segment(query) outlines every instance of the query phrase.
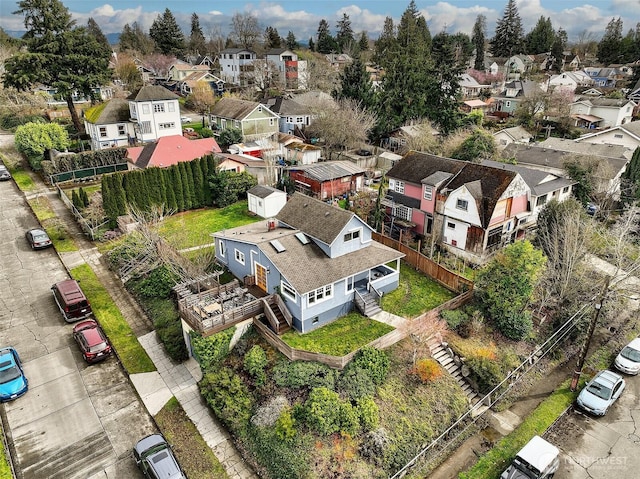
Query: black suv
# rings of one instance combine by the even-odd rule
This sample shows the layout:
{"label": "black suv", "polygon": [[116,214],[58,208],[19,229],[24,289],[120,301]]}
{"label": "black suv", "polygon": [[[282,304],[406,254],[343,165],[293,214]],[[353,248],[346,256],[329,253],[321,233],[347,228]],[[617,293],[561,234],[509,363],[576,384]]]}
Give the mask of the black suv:
{"label": "black suv", "polygon": [[133,452],[137,465],[142,471],[147,478],[156,479],[187,479],[177,462],[168,444],[163,436],[159,434],[152,434],[140,440],[134,447]]}

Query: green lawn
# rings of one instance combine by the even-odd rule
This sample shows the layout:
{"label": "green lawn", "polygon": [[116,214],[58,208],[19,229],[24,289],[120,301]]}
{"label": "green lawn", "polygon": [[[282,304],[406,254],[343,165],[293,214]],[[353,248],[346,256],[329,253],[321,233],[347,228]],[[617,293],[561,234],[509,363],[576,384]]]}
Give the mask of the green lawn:
{"label": "green lawn", "polygon": [[74,242],[64,223],[56,216],[47,197],[43,196],[39,196],[28,201],[30,206],[34,212],[40,223],[47,233],[52,241],[58,253],[66,252],[77,251],[77,247]]}
{"label": "green lawn", "polygon": [[224,229],[228,229],[262,220],[258,217],[249,215],[247,201],[240,201],[223,209],[211,208],[187,211],[165,218],[160,227],[159,234],[179,249],[213,243],[213,239],[210,234]]}
{"label": "green lawn", "polygon": [[[24,192],[29,192],[37,189],[36,185],[28,173],[28,172],[23,170],[19,163],[19,159],[14,161],[6,156],[0,154],[0,157],[10,172],[19,189]],[[16,151],[16,155],[10,155],[14,158],[18,155]]]}
{"label": "green lawn", "polygon": [[80,282],[81,287],[91,304],[95,316],[116,350],[119,358],[129,374],[155,371],[156,368],[144,349],[138,341],[134,333],[107,291],[88,264],[84,264],[71,270],[72,277]]}
{"label": "green lawn", "polygon": [[401,262],[400,280],[399,287],[395,290],[383,296],[381,305],[384,310],[396,315],[409,318],[412,318],[432,309],[445,302],[453,298],[455,294],[448,290],[440,284],[414,269],[405,263]]}
{"label": "green lawn", "polygon": [[[13,476],[7,459],[6,454],[4,447],[4,440],[0,440],[0,479],[11,479]],[[2,435],[2,432],[0,432],[0,435]],[[1,436],[0,439],[4,439]]]}
{"label": "green lawn", "polygon": [[293,348],[332,355],[337,356],[342,356],[354,351],[389,332],[395,329],[388,325],[363,316],[357,313],[351,313],[327,325],[306,334],[290,331],[282,335],[283,341]]}

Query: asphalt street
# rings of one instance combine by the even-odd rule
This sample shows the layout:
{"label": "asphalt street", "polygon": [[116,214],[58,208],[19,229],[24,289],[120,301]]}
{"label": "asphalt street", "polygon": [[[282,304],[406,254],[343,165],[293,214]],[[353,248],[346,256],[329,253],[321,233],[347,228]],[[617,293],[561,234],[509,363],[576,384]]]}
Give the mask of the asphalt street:
{"label": "asphalt street", "polygon": [[50,290],[52,284],[69,276],[54,249],[32,251],[23,236],[26,230],[39,225],[23,196],[13,181],[0,183],[0,346],[14,346],[20,354],[29,383],[29,391],[22,397],[1,406],[4,432],[14,459],[15,474],[18,479],[63,478],[132,478],[141,477],[130,452],[137,439],[156,431],[155,425],[115,356],[95,365],[86,365],[72,338],[72,325],[66,324],[56,306]]}

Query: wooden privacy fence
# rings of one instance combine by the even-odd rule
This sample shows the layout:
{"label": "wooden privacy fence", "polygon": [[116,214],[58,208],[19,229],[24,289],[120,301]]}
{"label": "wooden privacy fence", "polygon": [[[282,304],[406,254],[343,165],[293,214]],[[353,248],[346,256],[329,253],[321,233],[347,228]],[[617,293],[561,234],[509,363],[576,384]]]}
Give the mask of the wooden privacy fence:
{"label": "wooden privacy fence", "polygon": [[396,240],[376,232],[372,232],[373,240],[395,249],[405,254],[404,261],[411,265],[416,269],[424,273],[452,291],[461,292],[467,291],[473,289],[473,282],[451,271],[435,262],[419,252]]}

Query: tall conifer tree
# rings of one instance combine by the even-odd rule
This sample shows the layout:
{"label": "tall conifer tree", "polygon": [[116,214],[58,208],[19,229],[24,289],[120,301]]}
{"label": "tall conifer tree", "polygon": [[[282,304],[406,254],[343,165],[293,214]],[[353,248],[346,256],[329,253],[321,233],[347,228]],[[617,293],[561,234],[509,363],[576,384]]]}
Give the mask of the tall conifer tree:
{"label": "tall conifer tree", "polygon": [[491,41],[491,49],[494,56],[499,57],[509,57],[513,55],[523,53],[524,49],[524,33],[521,18],[519,14],[515,0],[509,0],[506,7],[502,18],[498,20],[494,37]]}

